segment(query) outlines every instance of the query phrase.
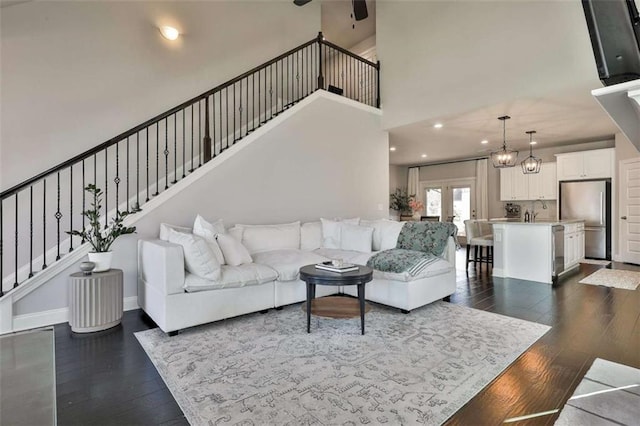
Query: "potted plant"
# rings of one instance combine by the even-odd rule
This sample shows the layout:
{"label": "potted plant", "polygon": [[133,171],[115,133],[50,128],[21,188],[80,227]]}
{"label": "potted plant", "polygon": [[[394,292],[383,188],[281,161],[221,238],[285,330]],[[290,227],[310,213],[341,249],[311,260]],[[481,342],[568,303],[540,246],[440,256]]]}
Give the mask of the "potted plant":
{"label": "potted plant", "polygon": [[115,240],[120,236],[135,233],[137,227],[127,227],[123,225],[124,219],[133,212],[116,210],[116,215],[112,219],[110,224],[103,229],[100,220],[100,214],[102,198],[102,190],[93,184],[90,184],[85,187],[85,191],[89,193],[93,198],[93,202],[87,210],[81,213],[89,220],[88,227],[84,227],[81,231],[75,230],[67,231],[67,234],[80,237],[91,245],[93,249],[88,255],[90,261],[95,263],[95,272],[101,272],[108,271],[111,265],[112,255],[111,247]]}
{"label": "potted plant", "polygon": [[402,220],[402,216],[409,216],[413,213],[411,208],[410,203],[412,196],[408,195],[407,190],[403,189],[397,188],[394,193],[390,194],[390,209],[397,211],[400,215]]}
{"label": "potted plant", "polygon": [[413,196],[410,197],[409,205],[411,209],[413,216],[414,220],[420,220],[423,212],[424,212],[424,204]]}

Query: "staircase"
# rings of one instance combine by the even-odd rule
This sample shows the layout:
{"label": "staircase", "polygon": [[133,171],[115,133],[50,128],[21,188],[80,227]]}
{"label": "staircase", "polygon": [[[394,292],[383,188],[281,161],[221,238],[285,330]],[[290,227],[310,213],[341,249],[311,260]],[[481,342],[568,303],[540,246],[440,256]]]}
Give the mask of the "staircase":
{"label": "staircase", "polygon": [[[325,89],[376,108],[380,106],[379,72],[380,64],[371,62],[323,39],[321,32],[317,37],[291,50],[169,110],[91,149],[0,193],[0,311],[6,298],[18,299],[17,292],[25,294],[46,281],[48,276],[63,269],[60,265],[76,261],[90,249],[79,237],[69,237],[65,231],[84,228],[86,220],[82,213],[87,208],[86,185],[94,184],[104,191],[102,220],[106,221],[118,211],[138,212],[160,194],[194,174],[200,167],[231,149],[248,135],[319,89]],[[6,315],[0,313],[0,320],[6,320]],[[135,214],[128,219],[135,221]]]}

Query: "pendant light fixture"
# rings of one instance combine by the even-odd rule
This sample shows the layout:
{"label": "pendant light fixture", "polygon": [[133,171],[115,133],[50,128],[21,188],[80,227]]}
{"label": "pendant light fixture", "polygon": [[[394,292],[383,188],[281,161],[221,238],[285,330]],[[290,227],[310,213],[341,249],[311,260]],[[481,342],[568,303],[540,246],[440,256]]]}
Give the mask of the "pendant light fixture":
{"label": "pendant light fixture", "polygon": [[501,149],[491,153],[491,160],[495,168],[503,168],[514,167],[517,161],[518,151],[508,149],[506,145],[506,121],[512,117],[507,116],[502,116],[497,118],[503,122],[503,145]]}
{"label": "pendant light fixture", "polygon": [[530,140],[530,155],[526,159],[521,162],[522,170],[524,174],[535,174],[540,172],[542,161],[541,159],[533,156],[532,152],[532,148],[534,143],[532,139],[533,135],[537,132],[532,130],[525,133],[529,134]]}

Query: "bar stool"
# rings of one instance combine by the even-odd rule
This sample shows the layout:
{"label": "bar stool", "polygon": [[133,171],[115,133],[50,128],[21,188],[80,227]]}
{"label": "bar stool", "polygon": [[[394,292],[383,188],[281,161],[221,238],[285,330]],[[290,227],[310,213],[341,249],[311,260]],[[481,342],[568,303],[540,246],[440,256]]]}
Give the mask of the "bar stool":
{"label": "bar stool", "polygon": [[[487,221],[469,220],[464,220],[467,243],[466,265],[467,269],[470,262],[479,263],[481,268],[482,263],[485,263],[493,265],[493,236],[490,228],[491,224]],[[472,246],[474,251],[473,258],[470,258],[471,250]],[[486,255],[483,255],[483,253],[485,246],[487,250]]]}

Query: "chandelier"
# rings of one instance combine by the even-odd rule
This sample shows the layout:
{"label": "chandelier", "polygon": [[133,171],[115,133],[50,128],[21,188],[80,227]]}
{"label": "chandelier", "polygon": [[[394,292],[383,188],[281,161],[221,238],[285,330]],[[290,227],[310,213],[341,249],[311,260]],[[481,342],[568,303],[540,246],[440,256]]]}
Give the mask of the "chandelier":
{"label": "chandelier", "polygon": [[491,153],[491,160],[495,168],[501,168],[514,167],[516,164],[518,153],[518,151],[508,149],[506,145],[506,121],[512,117],[507,116],[502,116],[497,118],[503,122],[503,144],[502,148],[498,150]]}
{"label": "chandelier", "polygon": [[524,174],[535,174],[540,172],[542,161],[541,159],[533,156],[532,152],[532,148],[534,143],[532,139],[532,135],[536,133],[536,131],[528,131],[525,133],[529,134],[530,140],[530,155],[526,159],[521,162],[522,170]]}

